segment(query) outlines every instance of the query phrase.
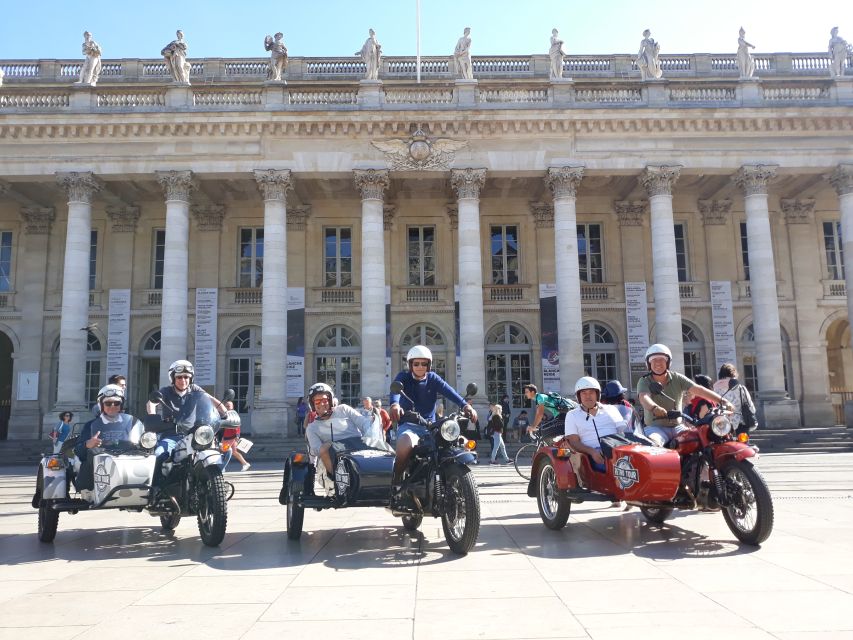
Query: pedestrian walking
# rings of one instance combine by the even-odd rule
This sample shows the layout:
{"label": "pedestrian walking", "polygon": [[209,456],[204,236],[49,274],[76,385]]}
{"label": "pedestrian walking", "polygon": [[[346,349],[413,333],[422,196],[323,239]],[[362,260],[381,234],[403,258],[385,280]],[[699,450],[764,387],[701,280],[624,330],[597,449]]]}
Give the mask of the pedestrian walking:
{"label": "pedestrian walking", "polygon": [[[493,405],[493,413],[489,420],[488,427],[491,431],[492,445],[491,460],[491,464],[498,464],[502,463],[507,464],[511,462],[507,454],[505,444],[503,439],[504,423],[502,415],[502,409],[500,404]],[[504,459],[500,462],[495,461],[499,454]]]}

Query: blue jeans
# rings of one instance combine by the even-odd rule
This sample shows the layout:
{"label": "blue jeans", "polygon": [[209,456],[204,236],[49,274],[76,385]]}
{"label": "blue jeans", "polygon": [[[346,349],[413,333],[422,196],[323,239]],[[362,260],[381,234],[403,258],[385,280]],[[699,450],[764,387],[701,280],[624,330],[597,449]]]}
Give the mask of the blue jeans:
{"label": "blue jeans", "polygon": [[492,442],[493,446],[491,456],[491,462],[494,463],[499,452],[503,458],[503,462],[509,462],[509,460],[501,433],[492,433]]}

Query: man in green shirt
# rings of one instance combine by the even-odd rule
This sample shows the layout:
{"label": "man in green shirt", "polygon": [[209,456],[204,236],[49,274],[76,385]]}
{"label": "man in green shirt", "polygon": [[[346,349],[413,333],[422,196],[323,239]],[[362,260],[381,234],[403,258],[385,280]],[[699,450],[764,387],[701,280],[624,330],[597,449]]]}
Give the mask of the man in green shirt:
{"label": "man in green shirt", "polygon": [[[698,396],[732,410],[732,404],[713,391],[695,383],[685,376],[669,369],[672,356],[669,348],[662,344],[654,344],[646,350],[645,358],[649,372],[638,381],[637,390],[639,401],[644,409],[644,433],[659,446],[663,445],[678,433],[687,429],[680,418],[670,419],[666,417],[668,411],[682,411],[684,393],[689,391]],[[653,380],[664,386],[659,394],[652,393],[650,385]]]}
{"label": "man in green shirt", "polygon": [[537,387],[533,384],[527,384],[523,389],[525,397],[532,402],[535,407],[535,412],[532,424],[527,427],[527,432],[530,433],[538,429],[543,421],[548,422],[558,415],[574,408],[577,404],[566,398],[556,397],[550,394],[542,393],[538,393]]}

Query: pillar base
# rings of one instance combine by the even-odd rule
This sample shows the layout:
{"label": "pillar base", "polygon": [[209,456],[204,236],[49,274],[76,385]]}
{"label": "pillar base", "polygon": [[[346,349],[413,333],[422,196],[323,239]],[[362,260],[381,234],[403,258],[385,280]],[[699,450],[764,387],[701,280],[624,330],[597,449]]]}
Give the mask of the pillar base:
{"label": "pillar base", "polygon": [[19,403],[10,417],[8,426],[7,439],[12,440],[33,439],[40,438],[47,435],[59,421],[58,414],[60,412],[44,415],[41,414],[38,407],[27,408],[21,407]]}
{"label": "pillar base", "polygon": [[797,400],[787,399],[775,399],[759,400],[756,402],[757,406],[759,423],[759,429],[796,429],[802,426],[799,403]]}
{"label": "pillar base", "polygon": [[283,437],[296,435],[296,428],[291,415],[289,404],[285,402],[258,401],[251,413],[251,427],[247,430],[254,435],[275,435]]}
{"label": "pillar base", "polygon": [[359,106],[366,107],[379,107],[381,103],[382,90],[381,92],[382,80],[371,80],[363,79],[359,81],[358,97],[357,98]]}
{"label": "pillar base", "polygon": [[455,92],[456,100],[459,106],[472,106],[478,103],[478,95],[477,91],[478,81],[469,79],[457,79],[454,81],[455,85]]}

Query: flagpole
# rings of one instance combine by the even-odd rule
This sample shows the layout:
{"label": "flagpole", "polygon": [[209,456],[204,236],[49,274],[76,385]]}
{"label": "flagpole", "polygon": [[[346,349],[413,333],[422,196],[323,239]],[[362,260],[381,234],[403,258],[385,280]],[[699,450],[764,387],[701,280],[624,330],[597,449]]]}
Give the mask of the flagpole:
{"label": "flagpole", "polygon": [[421,78],[421,71],[420,48],[420,0],[416,0],[416,82],[420,84]]}

